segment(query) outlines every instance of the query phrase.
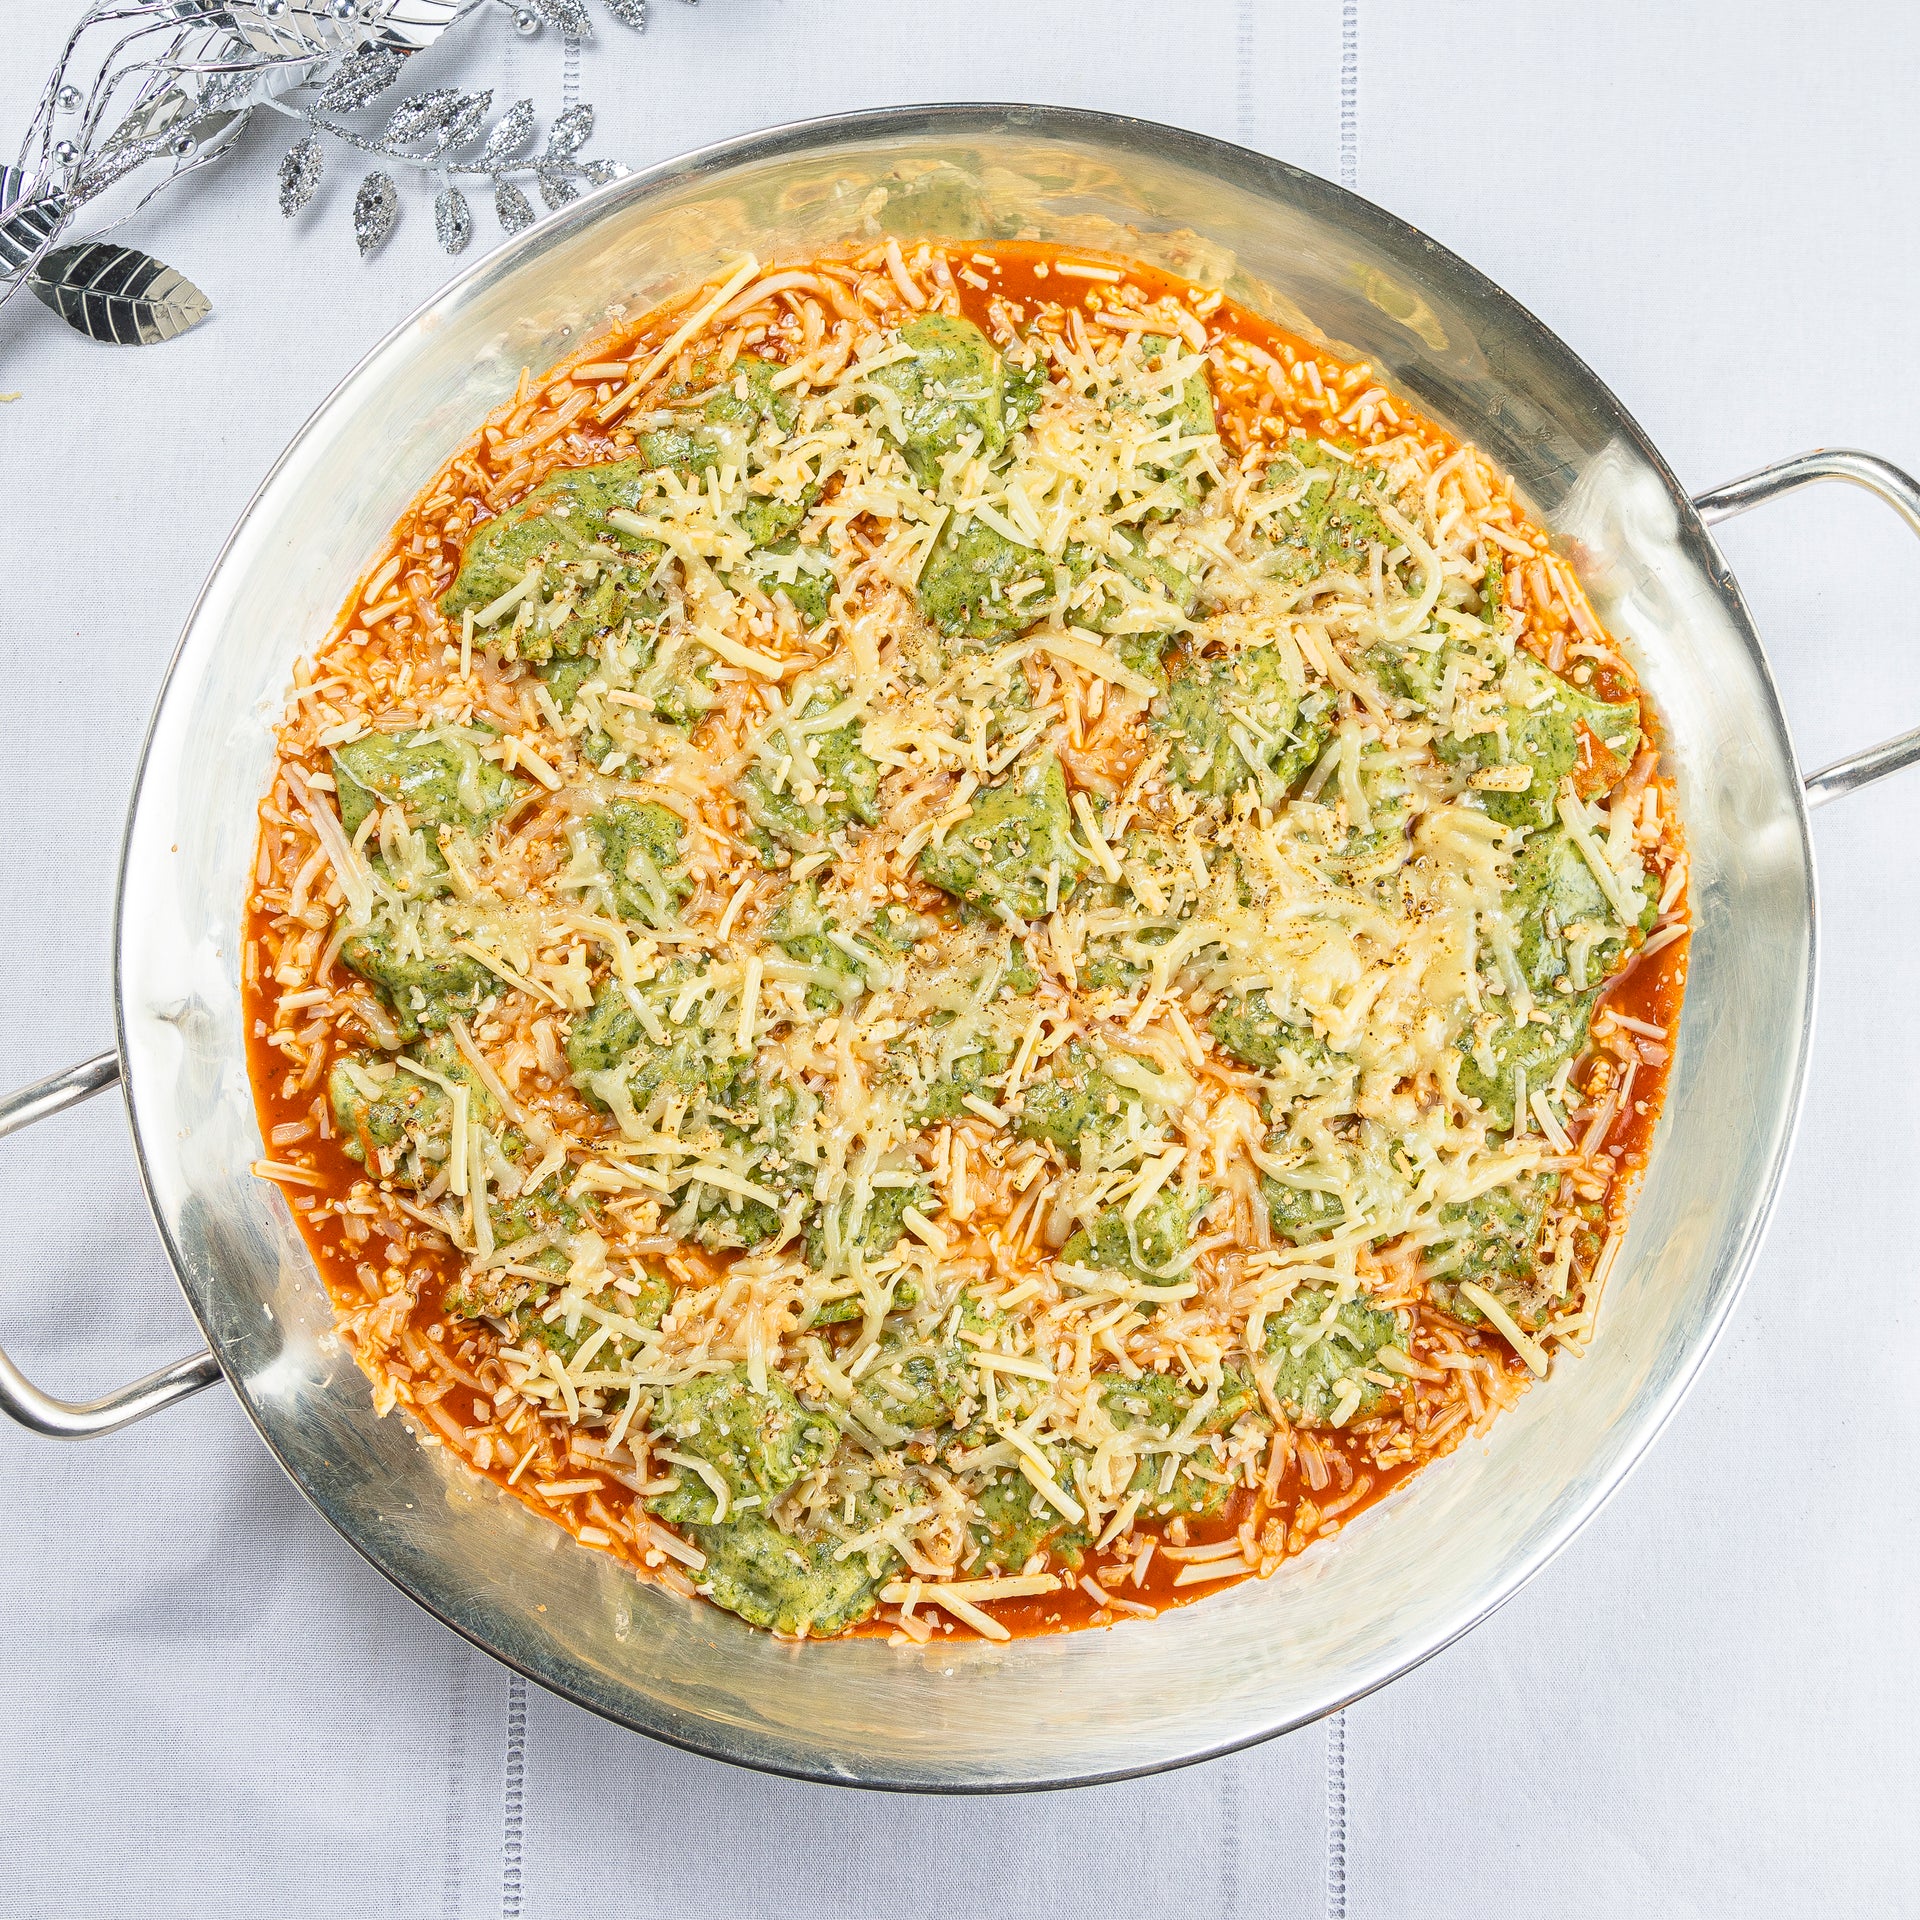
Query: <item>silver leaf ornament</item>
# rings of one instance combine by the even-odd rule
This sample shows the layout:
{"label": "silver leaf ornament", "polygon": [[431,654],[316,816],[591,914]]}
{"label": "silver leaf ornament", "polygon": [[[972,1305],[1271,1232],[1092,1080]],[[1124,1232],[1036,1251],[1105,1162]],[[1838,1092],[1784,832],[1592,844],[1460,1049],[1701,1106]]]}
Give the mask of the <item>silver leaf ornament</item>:
{"label": "silver leaf ornament", "polygon": [[278,168],[279,204],[283,216],[291,217],[310,201],[322,177],[324,162],[323,148],[317,136],[310,133],[294,144],[283,157]]}
{"label": "silver leaf ornament", "polygon": [[143,345],[171,340],[202,321],[213,310],[207,296],[174,269],[138,250],[101,241],[50,250],[34,270],[29,283],[35,295],[77,331],[108,344]]}
{"label": "silver leaf ornament", "polygon": [[578,196],[580,190],[576,181],[564,167],[543,161],[535,167],[536,180],[541,197],[549,209],[556,211]]}
{"label": "silver leaf ornament", "polygon": [[545,150],[545,158],[553,160],[569,158],[581,148],[591,136],[595,115],[592,105],[582,103],[564,110],[551,124]]}
{"label": "silver leaf ornament", "polygon": [[319,95],[317,106],[328,112],[348,112],[363,107],[394,83],[404,68],[406,55],[394,48],[376,47],[354,56],[340,66]]}
{"label": "silver leaf ornament", "polygon": [[525,193],[513,181],[502,178],[495,182],[495,205],[496,215],[503,230],[509,234],[518,233],[533,223],[536,217],[535,212]]}
{"label": "silver leaf ornament", "polygon": [[479,92],[466,94],[448,117],[441,133],[443,144],[449,148],[464,146],[476,137],[491,106],[492,96],[491,88]]}
{"label": "silver leaf ornament", "polygon": [[438,243],[447,254],[456,255],[466,247],[472,232],[472,216],[467,200],[459,187],[448,185],[436,196],[434,207],[435,232]]}
{"label": "silver leaf ornament", "polygon": [[233,27],[254,51],[273,59],[288,60],[349,54],[381,41],[379,23],[362,19],[357,7],[338,14],[332,0],[231,0],[225,12]]}
{"label": "silver leaf ornament", "polygon": [[398,193],[393,178],[384,172],[376,170],[366,176],[356,194],[353,209],[353,224],[356,241],[362,257],[369,254],[382,242],[393,227],[398,211]]}
{"label": "silver leaf ornament", "polygon": [[519,156],[531,142],[535,127],[535,109],[532,99],[521,99],[511,105],[492,129],[474,164],[486,170],[503,164]]}
{"label": "silver leaf ornament", "polygon": [[70,211],[66,196],[56,187],[38,193],[29,190],[18,169],[7,168],[5,181],[0,181],[0,276],[17,273],[62,226]]}
{"label": "silver leaf ornament", "polygon": [[383,138],[388,147],[396,147],[414,142],[440,127],[456,112],[463,97],[459,89],[443,87],[403,99],[393,111],[387,123]]}
{"label": "silver leaf ornament", "polygon": [[541,19],[564,35],[580,37],[591,34],[592,23],[583,0],[532,0],[534,9]]}
{"label": "silver leaf ornament", "polygon": [[[279,60],[332,56],[378,46],[404,52],[418,51],[433,43],[463,12],[471,0],[386,0],[381,4],[340,7],[337,0],[227,0],[225,16],[253,50]],[[192,0],[181,0],[182,8],[198,11]]]}

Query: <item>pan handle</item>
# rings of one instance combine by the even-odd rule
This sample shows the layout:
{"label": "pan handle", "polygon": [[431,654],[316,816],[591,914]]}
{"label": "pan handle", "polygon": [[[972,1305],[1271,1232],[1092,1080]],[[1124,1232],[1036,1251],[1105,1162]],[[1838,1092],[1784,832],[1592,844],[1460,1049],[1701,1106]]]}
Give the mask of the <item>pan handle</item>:
{"label": "pan handle", "polygon": [[[1907,472],[1876,456],[1852,449],[1818,449],[1761,469],[1694,497],[1692,504],[1707,524],[1727,519],[1821,480],[1838,480],[1862,487],[1894,508],[1916,534],[1920,534],[1920,485]],[[1816,806],[1866,787],[1920,760],[1920,727],[1887,740],[1804,777],[1808,806]]]}
{"label": "pan handle", "polygon": [[[208,1348],[101,1397],[87,1402],[68,1402],[50,1396],[32,1385],[0,1350],[0,1412],[40,1434],[78,1440],[106,1434],[159,1411],[215,1383],[221,1376],[220,1364]],[[108,1052],[0,1098],[0,1138],[59,1112],[118,1084],[122,1074],[118,1053]]]}

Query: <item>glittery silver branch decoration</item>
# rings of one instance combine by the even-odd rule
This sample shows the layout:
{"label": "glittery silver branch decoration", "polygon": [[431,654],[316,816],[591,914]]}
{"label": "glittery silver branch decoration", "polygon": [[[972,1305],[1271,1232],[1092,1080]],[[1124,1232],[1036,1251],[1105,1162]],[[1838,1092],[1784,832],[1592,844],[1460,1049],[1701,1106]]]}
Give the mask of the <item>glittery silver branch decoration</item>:
{"label": "glittery silver branch decoration", "polygon": [[[583,185],[601,184],[624,171],[613,162],[577,158],[593,130],[593,108],[582,103],[566,109],[553,121],[540,154],[528,156],[537,124],[533,100],[517,100],[487,129],[493,92],[441,87],[405,97],[386,109],[380,126],[357,126],[346,116],[370,109],[401,78],[404,63],[374,48],[343,63],[321,87],[309,83],[270,103],[283,112],[299,112],[314,130],[290,148],[280,172],[280,206],[291,217],[312,197],[324,169],[320,133],[399,169],[423,172],[437,185],[434,213],[436,239],[449,254],[461,251],[472,235],[471,209],[459,180],[484,181],[492,187],[497,216],[504,231],[516,232],[535,216],[518,180],[531,180],[550,209],[576,198]],[[354,231],[363,255],[384,241],[399,212],[399,195],[392,175],[382,167],[365,175],[354,198]]]}
{"label": "glittery silver branch decoration", "polygon": [[[458,254],[472,237],[473,213],[461,181],[490,187],[499,227],[515,233],[538,217],[521,181],[530,182],[551,210],[625,171],[614,162],[580,157],[594,126],[591,106],[573,105],[554,118],[537,153],[535,103],[516,100],[488,127],[493,91],[439,86],[376,105],[403,81],[410,59],[464,18],[499,7],[522,35],[550,26],[570,36],[589,36],[595,22],[582,0],[97,0],[72,32],[44,89],[14,167],[0,167],[0,304],[25,287],[77,329],[98,340],[140,345],[173,337],[206,317],[212,302],[178,272],[139,250],[103,240],[163,188],[220,158],[260,110],[293,117],[307,128],[278,163],[277,196],[282,214],[292,218],[312,202],[324,178],[329,140],[376,162],[358,183],[351,212],[355,239],[364,256],[394,228],[402,203],[395,175],[420,177],[433,191],[433,230],[444,251]],[[77,245],[68,234],[83,211],[124,184],[139,196]],[[644,26],[644,0],[599,0],[604,12],[630,29]]]}

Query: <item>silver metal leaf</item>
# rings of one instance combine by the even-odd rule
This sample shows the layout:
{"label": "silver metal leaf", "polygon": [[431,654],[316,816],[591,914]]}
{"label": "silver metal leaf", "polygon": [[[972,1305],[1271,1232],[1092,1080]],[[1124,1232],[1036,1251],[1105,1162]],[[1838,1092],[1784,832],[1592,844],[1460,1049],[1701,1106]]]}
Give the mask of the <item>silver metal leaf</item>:
{"label": "silver metal leaf", "polygon": [[450,255],[459,254],[468,243],[472,232],[472,216],[467,200],[459,188],[449,184],[435,197],[434,218],[436,238],[442,249]]}
{"label": "silver metal leaf", "polygon": [[0,187],[0,253],[0,275],[17,273],[61,227],[69,215],[69,202],[57,188],[35,194],[26,188],[20,170],[8,168],[9,183]]}
{"label": "silver metal leaf", "polygon": [[[65,186],[76,205],[93,198],[153,160],[164,161],[174,175],[216,157],[238,134],[250,110],[254,84],[264,64],[239,34],[226,30],[206,36],[180,34],[162,56],[119,71],[111,63],[94,85],[94,100],[81,130],[78,155],[67,163]],[[94,123],[117,86],[137,74],[139,84],[123,114]],[[172,10],[199,26],[224,16],[196,0]]]}
{"label": "silver metal leaf", "polygon": [[256,110],[252,105],[232,111],[215,113],[198,122],[194,129],[194,147],[181,159],[195,158],[205,161],[216,156],[237,139]]}
{"label": "silver metal leaf", "polygon": [[579,37],[591,35],[592,23],[583,0],[531,0],[534,10],[544,22],[566,35]]}
{"label": "silver metal leaf", "polygon": [[552,122],[545,148],[545,158],[552,160],[569,158],[581,148],[591,136],[595,115],[592,105],[581,103],[565,110]]}
{"label": "silver metal leaf", "polygon": [[202,321],[213,309],[207,296],[175,270],[141,251],[102,242],[90,242],[49,251],[28,281],[36,296],[75,329],[103,343],[143,345],[170,340]]}
{"label": "silver metal leaf", "polygon": [[518,233],[533,223],[536,217],[533,207],[520,187],[510,180],[500,178],[495,181],[495,205],[496,215],[503,230],[509,234]]}
{"label": "silver metal leaf", "polygon": [[156,136],[170,133],[191,117],[198,103],[181,84],[176,83],[149,92],[119,121],[103,145],[116,147],[145,142]]}
{"label": "silver metal leaf", "polygon": [[353,210],[353,226],[359,250],[363,258],[375,249],[389,233],[397,216],[399,203],[397,189],[392,178],[382,171],[374,171],[366,176],[356,194]]}
{"label": "silver metal leaf", "polygon": [[623,24],[637,31],[644,30],[646,22],[646,0],[601,0],[608,13]]}
{"label": "silver metal leaf", "polygon": [[278,168],[279,204],[283,216],[290,218],[310,201],[322,177],[324,162],[323,147],[317,135],[309,134],[294,144],[284,156]]}
{"label": "silver metal leaf", "polygon": [[581,170],[585,177],[595,186],[604,185],[623,175],[625,169],[615,162],[602,159],[586,163]]}
{"label": "silver metal leaf", "polygon": [[379,38],[377,29],[361,21],[356,13],[340,19],[333,14],[330,0],[251,0],[231,0],[225,11],[237,31],[254,51],[274,59],[299,59],[351,53]]}
{"label": "silver metal leaf", "polygon": [[321,109],[331,112],[349,112],[364,106],[395,83],[403,70],[407,55],[389,47],[374,47],[352,57],[342,63],[322,91],[317,103]]}
{"label": "silver metal leaf", "polygon": [[172,150],[174,142],[184,134],[190,139],[189,124],[197,109],[197,99],[178,83],[161,86],[156,73],[141,96],[95,149],[82,151],[78,165],[70,172],[67,184],[77,202],[93,198],[152,159]]}
{"label": "silver metal leaf", "polygon": [[459,89],[441,87],[405,99],[395,108],[388,121],[383,138],[388,145],[397,146],[415,141],[438,128],[456,112],[463,97]]}
{"label": "silver metal leaf", "polygon": [[449,115],[439,137],[444,148],[464,146],[477,135],[491,105],[492,91],[488,89],[464,95],[457,106]]}
{"label": "silver metal leaf", "polygon": [[578,196],[580,189],[576,180],[563,167],[550,164],[543,160],[535,166],[535,177],[541,197],[549,208],[556,211]]}
{"label": "silver metal leaf", "polygon": [[409,53],[431,45],[459,16],[472,0],[376,0],[341,11],[336,0],[227,0],[222,10],[251,48],[274,59],[285,60],[352,53],[375,45]]}
{"label": "silver metal leaf", "polygon": [[[323,69],[312,63],[305,65],[289,62],[262,63],[257,71],[256,82],[261,99],[295,105],[292,97],[303,87],[322,76]],[[305,101],[296,106],[296,111],[304,111]]]}
{"label": "silver metal leaf", "polygon": [[535,108],[532,99],[521,99],[511,105],[492,129],[475,162],[481,168],[492,168],[510,161],[522,153],[532,140],[535,127]]}

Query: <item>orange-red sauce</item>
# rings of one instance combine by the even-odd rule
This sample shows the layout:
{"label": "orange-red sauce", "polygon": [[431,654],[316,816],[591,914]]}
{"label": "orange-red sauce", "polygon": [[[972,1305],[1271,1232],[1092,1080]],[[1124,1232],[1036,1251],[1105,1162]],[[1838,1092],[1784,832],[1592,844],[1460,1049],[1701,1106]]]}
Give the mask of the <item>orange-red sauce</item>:
{"label": "orange-red sauce", "polygon": [[[449,1444],[448,1418],[499,1379],[488,1358],[493,1336],[441,1311],[440,1296],[461,1271],[460,1255],[442,1239],[411,1224],[324,1129],[297,1149],[312,1181],[286,1189],[325,1285],[342,1315],[356,1314],[401,1283],[413,1297],[398,1336],[410,1362],[387,1369],[426,1436]],[[500,465],[493,452],[512,404],[463,448],[397,526],[343,612],[342,631],[365,605],[364,588],[397,555],[399,581],[422,609],[412,644],[436,651],[443,641],[426,612],[458,571],[459,546],[446,538],[450,512],[470,502],[467,527],[515,500],[554,467],[622,457],[631,436],[595,425],[593,408],[542,452]],[[325,1067],[334,1055],[367,1043],[348,1022],[301,1068],[276,1015],[277,990],[264,962],[284,927],[285,889],[257,883],[247,902],[244,996],[251,1075],[264,1137],[321,1115]],[[1072,306],[1109,297],[1114,282],[1062,274],[1061,261],[1111,266],[1148,297],[1188,298],[1188,284],[1160,270],[1035,241],[947,248],[967,316],[990,332],[996,302],[1023,323],[1046,305]],[[1622,1224],[1650,1148],[1665,1088],[1672,1039],[1642,1042],[1632,1101],[1613,1119],[1604,1147],[1620,1169],[1606,1201],[1610,1222]],[[1315,1436],[1331,1476],[1313,1502],[1339,1510],[1313,1532],[1330,1531],[1385,1497],[1425,1460],[1381,1467],[1369,1458],[1371,1420]],[[1247,341],[1291,367],[1313,363],[1330,395],[1361,393],[1375,378],[1232,302],[1212,296],[1195,307],[1210,329]],[[1677,1031],[1689,946],[1684,936],[1627,968],[1600,1003],[1670,1036]],[[996,1603],[993,1615],[1017,1635],[1112,1621],[1115,1616],[1077,1585],[1042,1597]],[[537,383],[524,376],[516,401],[565,381],[570,368],[626,358],[676,325],[680,311],[667,309],[608,332]],[[1265,387],[1250,407],[1219,403],[1217,422],[1230,451],[1238,456],[1273,417],[1324,432],[1329,414],[1292,413]],[[1174,1587],[1178,1564],[1156,1552],[1139,1583],[1103,1568],[1116,1596],[1158,1609],[1205,1597],[1227,1582]],[[568,1456],[565,1431],[534,1416],[520,1438],[535,1450],[475,1468],[505,1486]],[[598,1505],[621,1516],[636,1502],[612,1482],[596,1494],[531,1504],[574,1533],[599,1525]],[[1525,579],[1507,589],[1531,594],[1531,630],[1549,665],[1576,630],[1571,614]],[[1238,1488],[1220,1516],[1183,1522],[1189,1544],[1225,1539],[1254,1513],[1259,1490]],[[1413,430],[1449,452],[1457,441],[1405,409],[1394,420],[1339,432],[1361,443]],[[1517,1386],[1527,1379],[1524,1367],[1492,1330],[1464,1330],[1469,1346],[1495,1357]],[[725,1258],[690,1247],[663,1263],[686,1278],[709,1275]],[[1271,1515],[1291,1514],[1308,1487],[1298,1458],[1284,1475]],[[1629,678],[1603,664],[1585,684],[1614,702],[1638,692]],[[371,1204],[367,1215],[323,1214],[315,1202],[351,1195],[358,1187]],[[1629,778],[1659,780],[1655,755],[1648,750]],[[449,1367],[471,1380],[428,1400]],[[931,1608],[923,1617],[939,1633],[956,1628]],[[636,1550],[616,1535],[608,1550],[634,1561]],[[856,1632],[887,1634],[895,1629],[878,1617]],[[317,929],[329,916],[309,906],[305,925]]]}

